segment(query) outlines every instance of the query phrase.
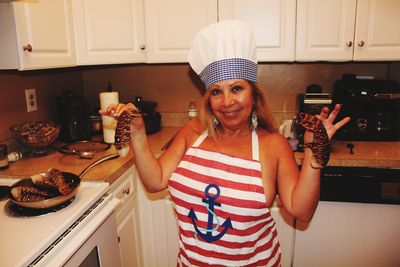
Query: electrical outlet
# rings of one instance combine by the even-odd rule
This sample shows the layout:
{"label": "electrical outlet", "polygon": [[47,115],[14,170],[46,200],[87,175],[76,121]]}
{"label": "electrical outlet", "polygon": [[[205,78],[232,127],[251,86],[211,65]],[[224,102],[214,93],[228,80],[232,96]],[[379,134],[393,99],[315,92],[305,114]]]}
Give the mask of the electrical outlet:
{"label": "electrical outlet", "polygon": [[26,89],[25,92],[26,101],[27,109],[28,112],[36,111],[38,109],[37,106],[36,90],[34,89]]}

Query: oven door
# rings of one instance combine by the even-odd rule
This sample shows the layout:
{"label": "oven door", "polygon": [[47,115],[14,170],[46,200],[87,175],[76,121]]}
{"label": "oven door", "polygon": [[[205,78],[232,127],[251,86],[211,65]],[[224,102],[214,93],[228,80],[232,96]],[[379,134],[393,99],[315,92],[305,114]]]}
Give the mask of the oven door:
{"label": "oven door", "polygon": [[61,236],[29,266],[68,266],[72,267],[97,266],[113,266],[117,267],[122,266],[119,252],[118,237],[116,222],[115,211],[121,202],[108,193],[100,199],[96,204],[89,209]]}
{"label": "oven door", "polygon": [[76,252],[67,262],[64,266],[67,267],[86,267],[115,266],[122,266],[119,252],[118,247],[118,238],[116,220],[113,212],[90,237]]}

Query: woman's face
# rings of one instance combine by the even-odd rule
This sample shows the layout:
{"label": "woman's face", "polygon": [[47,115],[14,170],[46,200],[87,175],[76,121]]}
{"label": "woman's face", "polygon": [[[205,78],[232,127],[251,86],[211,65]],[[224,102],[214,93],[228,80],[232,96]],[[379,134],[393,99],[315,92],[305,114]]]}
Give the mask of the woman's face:
{"label": "woman's face", "polygon": [[249,126],[249,119],[253,106],[253,94],[251,86],[246,80],[236,79],[231,80],[226,80],[215,83],[208,88],[210,95],[209,100],[212,111],[214,115],[223,127],[234,130]]}

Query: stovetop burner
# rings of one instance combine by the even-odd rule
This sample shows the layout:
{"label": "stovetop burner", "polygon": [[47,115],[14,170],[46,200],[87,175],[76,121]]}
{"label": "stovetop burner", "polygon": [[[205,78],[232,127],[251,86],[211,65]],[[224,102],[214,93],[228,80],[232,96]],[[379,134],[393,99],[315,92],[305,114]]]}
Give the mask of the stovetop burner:
{"label": "stovetop burner", "polygon": [[4,206],[4,211],[7,216],[14,217],[36,217],[40,216],[49,215],[62,209],[63,209],[71,204],[75,198],[71,198],[71,199],[59,205],[47,208],[43,208],[39,209],[23,207],[16,204],[9,200]]}

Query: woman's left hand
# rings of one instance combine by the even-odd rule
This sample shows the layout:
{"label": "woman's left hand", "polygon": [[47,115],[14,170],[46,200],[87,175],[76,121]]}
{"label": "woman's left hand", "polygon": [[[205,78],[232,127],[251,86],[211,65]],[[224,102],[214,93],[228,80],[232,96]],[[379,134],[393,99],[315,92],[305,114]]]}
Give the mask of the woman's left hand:
{"label": "woman's left hand", "polygon": [[325,128],[328,135],[329,139],[333,139],[332,138],[337,131],[338,130],[351,120],[351,118],[350,117],[346,117],[338,122],[334,124],[334,122],[339,112],[341,107],[340,104],[336,104],[334,108],[330,114],[329,112],[329,108],[325,107],[322,109],[320,115],[317,115],[317,119],[318,117],[322,122]]}
{"label": "woman's left hand", "polygon": [[[340,104],[336,104],[334,108],[331,113],[329,113],[329,109],[328,107],[324,107],[321,111],[319,115],[316,115],[317,118],[321,120],[326,130],[328,136],[330,140],[331,140],[334,135],[337,131],[338,130],[350,121],[350,117],[346,117],[338,122],[334,124],[334,122],[337,116],[340,111]],[[304,143],[309,143],[313,141],[313,133],[310,131],[306,131],[304,135]]]}

